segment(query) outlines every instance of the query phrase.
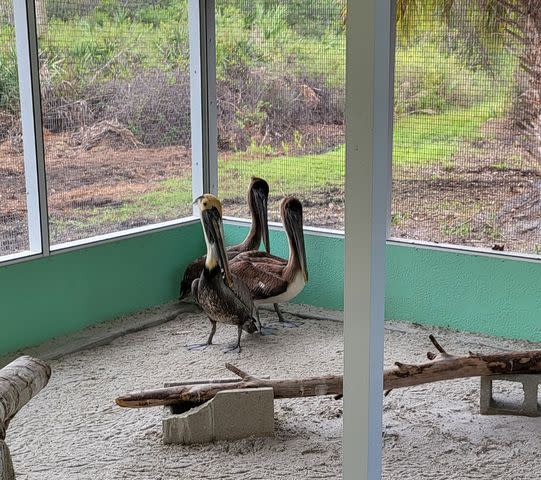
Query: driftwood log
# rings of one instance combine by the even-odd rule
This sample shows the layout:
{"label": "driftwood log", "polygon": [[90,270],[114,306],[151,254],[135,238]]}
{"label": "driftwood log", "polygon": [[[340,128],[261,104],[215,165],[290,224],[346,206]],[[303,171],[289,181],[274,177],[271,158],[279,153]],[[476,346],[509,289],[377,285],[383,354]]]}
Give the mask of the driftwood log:
{"label": "driftwood log", "polygon": [[240,381],[228,382],[213,382],[198,384],[167,387],[131,393],[117,398],[116,403],[120,406],[134,408],[183,404],[189,406],[199,405],[213,398],[219,391],[226,390],[268,387],[273,387],[275,398],[289,398],[326,395],[334,395],[342,393],[343,388],[342,381],[342,376],[331,376],[308,378],[298,380],[294,379],[288,379],[282,380],[257,378],[226,362],[226,368],[240,377]]}
{"label": "driftwood log", "polygon": [[470,352],[468,356],[462,357],[448,354],[433,335],[429,335],[430,340],[439,353],[427,352],[428,361],[420,364],[407,364],[395,361],[395,368],[384,371],[384,389],[388,391],[393,389],[407,387],[439,381],[470,377],[504,374],[514,374],[541,373],[541,350],[508,352],[489,354],[481,354]]}
{"label": "driftwood log", "polygon": [[[384,370],[384,389],[387,393],[394,389],[434,382],[469,377],[503,374],[522,373],[541,373],[541,351],[508,352],[489,354],[477,354],[470,352],[468,356],[461,357],[448,354],[431,334],[430,339],[438,353],[427,352],[428,361],[420,364],[408,364],[396,362],[394,368]],[[240,377],[239,381],[222,383],[214,382],[160,388],[125,394],[115,400],[120,407],[136,408],[169,405],[182,405],[187,408],[199,405],[211,399],[221,390],[267,387],[273,387],[275,398],[288,398],[327,395],[341,396],[343,392],[343,376],[326,376],[298,379],[262,379],[251,375],[230,364],[226,364],[226,368]]]}
{"label": "driftwood log", "polygon": [[42,389],[43,389],[48,382],[51,374],[51,370],[49,366],[41,360],[27,356],[23,356],[18,358],[0,370],[0,480],[14,480],[15,477],[9,450],[5,442],[6,431],[10,421],[23,406]]}

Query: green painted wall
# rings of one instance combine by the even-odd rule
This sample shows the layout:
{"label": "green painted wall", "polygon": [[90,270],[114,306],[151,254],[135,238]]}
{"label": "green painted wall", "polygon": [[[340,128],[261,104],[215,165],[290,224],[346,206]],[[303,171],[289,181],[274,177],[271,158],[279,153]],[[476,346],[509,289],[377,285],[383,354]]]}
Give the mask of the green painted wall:
{"label": "green painted wall", "polygon": [[170,301],[177,297],[180,276],[186,264],[204,251],[204,244],[199,223],[122,240],[13,265],[0,267],[0,354],[37,343],[117,316]]}
{"label": "green painted wall", "polygon": [[[454,252],[392,244],[387,246],[386,273],[386,318],[447,327],[463,331],[478,332],[505,337],[541,341],[541,262],[527,262],[510,258]],[[306,234],[307,255],[310,271],[310,279],[305,291],[298,297],[297,302],[342,309],[343,305],[343,239]],[[273,253],[286,257],[288,250],[284,232],[273,230],[271,234],[271,245]],[[247,229],[243,227],[227,225],[226,236],[236,242],[245,236]]]}
{"label": "green painted wall", "polygon": [[[179,279],[186,264],[205,250],[199,223],[91,247],[14,265],[0,267],[0,354],[43,341],[121,315],[176,299]],[[403,320],[501,336],[541,341],[541,263],[519,261],[508,258],[451,252],[408,246],[388,245],[387,251],[386,318]],[[297,302],[338,309],[343,308],[343,239],[306,233],[306,242],[310,280]],[[272,253],[287,257],[288,248],[285,233],[271,229]],[[228,244],[238,243],[246,235],[247,227],[226,224],[225,230]]]}
{"label": "green painted wall", "polygon": [[408,246],[388,245],[387,252],[386,318],[397,319],[452,328],[457,330],[487,333],[493,335],[541,342],[541,263],[516,260],[510,258],[443,251]]}

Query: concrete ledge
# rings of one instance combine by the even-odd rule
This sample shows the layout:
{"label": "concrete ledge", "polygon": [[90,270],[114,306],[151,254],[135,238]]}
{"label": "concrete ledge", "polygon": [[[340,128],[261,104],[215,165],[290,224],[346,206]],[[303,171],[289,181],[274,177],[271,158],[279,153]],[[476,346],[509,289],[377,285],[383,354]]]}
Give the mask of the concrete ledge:
{"label": "concrete ledge", "polygon": [[[173,405],[164,408],[162,421],[163,431],[163,442],[167,444],[186,444],[207,443],[218,440],[235,440],[250,437],[274,436],[274,399],[272,387],[262,388],[219,391],[214,398],[204,404],[184,412],[178,412]],[[181,384],[208,383],[201,381],[197,382],[184,382]],[[217,380],[216,382],[224,382],[229,380]],[[182,385],[178,382],[173,385]]]}
{"label": "concrete ledge", "polygon": [[185,313],[196,313],[201,310],[194,304],[185,302],[174,302],[143,310],[129,315],[121,316],[111,320],[90,326],[72,333],[49,340],[41,344],[22,349],[0,357],[0,368],[22,355],[29,355],[46,360],[54,360],[69,354],[107,344],[122,336],[160,325],[170,321]]}

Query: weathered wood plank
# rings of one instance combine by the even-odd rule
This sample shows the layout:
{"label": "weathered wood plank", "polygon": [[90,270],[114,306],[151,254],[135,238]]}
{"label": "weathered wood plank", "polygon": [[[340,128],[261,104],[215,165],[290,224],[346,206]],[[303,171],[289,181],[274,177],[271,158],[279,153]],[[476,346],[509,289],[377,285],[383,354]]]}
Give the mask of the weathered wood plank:
{"label": "weathered wood plank", "polygon": [[0,438],[4,438],[7,425],[17,412],[48,383],[51,373],[50,367],[44,361],[28,356],[21,356],[0,370]]}
{"label": "weathered wood plank", "polygon": [[[541,350],[517,352],[507,352],[488,354],[475,354],[470,352],[468,356],[462,357],[450,355],[441,347],[434,337],[429,337],[439,353],[427,353],[429,361],[419,364],[405,364],[397,361],[394,368],[384,370],[384,387],[385,391],[428,383],[468,377],[518,373],[522,374],[529,373],[541,374]],[[265,379],[254,377],[229,364],[225,367],[238,375],[241,380],[221,383],[210,382],[166,387],[125,394],[116,399],[116,403],[121,407],[136,408],[180,404],[190,407],[198,405],[209,400],[222,390],[269,387],[273,388],[275,398],[291,398],[324,395],[341,395],[343,391],[343,377],[339,375],[314,377],[301,379]]]}
{"label": "weathered wood plank", "polygon": [[9,450],[7,446],[3,440],[0,440],[0,480],[15,480],[15,476],[10,454]]}

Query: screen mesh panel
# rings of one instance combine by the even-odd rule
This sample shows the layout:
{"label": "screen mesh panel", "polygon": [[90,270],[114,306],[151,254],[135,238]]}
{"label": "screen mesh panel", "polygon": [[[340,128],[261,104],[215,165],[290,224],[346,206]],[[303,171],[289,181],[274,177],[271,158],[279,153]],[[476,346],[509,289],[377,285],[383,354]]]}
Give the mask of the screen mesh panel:
{"label": "screen mesh panel", "polygon": [[72,0],[68,1],[36,2],[39,42],[40,70],[51,242],[55,244],[179,218],[191,214],[191,183],[189,53],[187,0],[120,0],[116,1]]}
{"label": "screen mesh panel", "polygon": [[395,103],[391,235],[395,237],[518,252],[536,253],[540,242],[539,163],[527,145],[525,131],[520,125],[522,99],[528,81],[518,59],[524,49],[505,31],[496,31],[479,24],[485,14],[475,2],[456,2],[450,13],[450,22],[444,22],[441,15],[430,9],[410,13],[410,31],[408,35],[399,28],[396,47],[395,78]]}
{"label": "screen mesh panel", "polygon": [[219,194],[224,201],[227,215],[247,217],[246,190],[252,175],[264,177],[270,185],[269,220],[279,221],[279,202],[284,195],[297,195],[304,203],[304,225],[343,229],[344,167],[345,31],[341,3],[334,0],[302,1],[272,1],[216,0],[216,27]]}
{"label": "screen mesh panel", "polygon": [[0,256],[18,253],[29,249],[23,149],[19,94],[18,70],[12,2],[0,2]]}

